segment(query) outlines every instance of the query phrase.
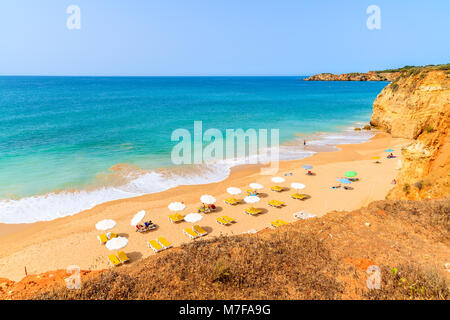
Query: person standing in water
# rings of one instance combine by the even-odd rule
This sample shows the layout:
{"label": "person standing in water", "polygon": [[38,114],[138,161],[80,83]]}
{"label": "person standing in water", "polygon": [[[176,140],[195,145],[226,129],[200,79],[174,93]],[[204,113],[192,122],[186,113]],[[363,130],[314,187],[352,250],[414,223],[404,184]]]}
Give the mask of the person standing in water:
{"label": "person standing in water", "polygon": [[306,140],[304,140],[303,144],[304,142],[304,146],[306,146]]}

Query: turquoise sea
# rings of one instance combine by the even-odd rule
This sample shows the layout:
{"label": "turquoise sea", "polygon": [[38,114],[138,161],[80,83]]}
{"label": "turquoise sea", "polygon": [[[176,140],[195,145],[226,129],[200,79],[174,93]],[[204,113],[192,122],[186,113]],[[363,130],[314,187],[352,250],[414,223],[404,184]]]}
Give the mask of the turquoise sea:
{"label": "turquoise sea", "polygon": [[49,220],[79,212],[102,202],[165,190],[181,184],[198,184],[225,179],[234,161],[195,166],[174,167],[169,154],[176,143],[171,141],[172,130],[183,128],[193,131],[194,121],[202,121],[204,131],[209,128],[226,129],[280,129],[280,142],[286,143],[307,137],[309,149],[289,144],[282,147],[282,159],[302,158],[318,150],[313,148],[365,141],[371,136],[366,132],[358,133],[348,129],[356,123],[368,123],[374,99],[387,82],[306,82],[297,77],[0,77],[0,223],[28,223],[43,220]]}

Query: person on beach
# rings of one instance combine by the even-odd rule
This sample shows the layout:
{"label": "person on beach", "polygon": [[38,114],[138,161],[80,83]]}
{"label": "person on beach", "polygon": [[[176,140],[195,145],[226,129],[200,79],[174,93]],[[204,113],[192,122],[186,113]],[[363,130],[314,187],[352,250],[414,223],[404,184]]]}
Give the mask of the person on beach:
{"label": "person on beach", "polygon": [[305,139],[303,143],[304,145],[305,147],[306,145],[306,141]]}

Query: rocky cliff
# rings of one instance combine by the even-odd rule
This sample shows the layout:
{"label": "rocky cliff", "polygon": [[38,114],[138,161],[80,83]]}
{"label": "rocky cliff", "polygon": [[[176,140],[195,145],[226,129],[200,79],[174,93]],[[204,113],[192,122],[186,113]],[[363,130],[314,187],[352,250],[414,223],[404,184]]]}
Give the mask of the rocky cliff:
{"label": "rocky cliff", "polygon": [[388,198],[393,199],[413,199],[436,198],[450,194],[450,138],[449,134],[450,120],[450,71],[447,66],[437,68],[417,68],[403,73],[380,93],[373,104],[373,114],[371,120],[371,125],[376,126],[390,133],[395,137],[412,138],[413,142],[402,150],[402,160],[397,186],[389,193]]}
{"label": "rocky cliff", "polygon": [[341,74],[323,73],[311,76],[303,80],[306,81],[394,81],[400,74],[400,72],[384,72],[370,71],[366,73],[353,73]]}

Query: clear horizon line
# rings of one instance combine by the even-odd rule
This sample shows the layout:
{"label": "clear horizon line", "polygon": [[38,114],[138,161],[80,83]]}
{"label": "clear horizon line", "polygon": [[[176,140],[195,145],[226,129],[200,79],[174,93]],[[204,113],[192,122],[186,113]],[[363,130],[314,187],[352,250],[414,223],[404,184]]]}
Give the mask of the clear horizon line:
{"label": "clear horizon line", "polygon": [[254,75],[250,74],[246,75],[238,75],[240,74],[232,75],[227,74],[207,75],[208,74],[202,75],[151,75],[100,75],[87,75],[89,74],[83,75],[84,74],[79,75],[63,74],[57,75],[35,74],[0,74],[0,77],[308,77],[314,74],[309,75],[287,74],[267,74],[259,75],[261,74]]}

